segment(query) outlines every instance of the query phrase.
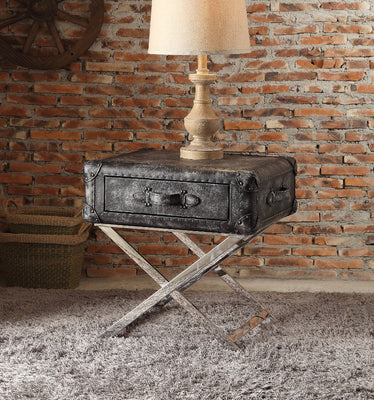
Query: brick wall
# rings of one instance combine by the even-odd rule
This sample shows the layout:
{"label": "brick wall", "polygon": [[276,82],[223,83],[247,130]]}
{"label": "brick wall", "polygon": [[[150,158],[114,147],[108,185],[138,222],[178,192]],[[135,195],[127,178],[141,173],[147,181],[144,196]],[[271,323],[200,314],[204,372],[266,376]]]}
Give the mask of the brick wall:
{"label": "brick wall", "polygon": [[[298,163],[297,194],[300,208],[296,214],[273,226],[236,256],[225,263],[236,276],[369,280],[374,279],[374,119],[374,49],[374,2],[342,0],[335,2],[311,0],[300,2],[286,2],[247,0],[249,28],[252,47],[248,54],[233,57],[211,56],[208,63],[219,79],[214,88],[214,106],[223,118],[222,127],[217,135],[219,145],[231,151],[294,156]],[[192,104],[191,86],[186,75],[197,67],[195,57],[155,56],[146,53],[151,0],[115,1],[105,0],[105,21],[99,38],[86,54],[66,68],[47,72],[13,67],[2,60],[0,67],[0,199],[10,197],[21,204],[80,206],[84,193],[81,176],[82,162],[144,147],[178,149],[186,139],[182,121]],[[194,257],[169,234],[126,232],[126,236],[154,263],[164,270],[179,269]],[[99,232],[93,232],[87,249],[85,265],[89,275],[136,274],[134,264]],[[195,235],[206,249],[222,237]],[[63,1],[66,10],[75,10],[79,0]],[[6,2],[0,0],[0,12]]]}

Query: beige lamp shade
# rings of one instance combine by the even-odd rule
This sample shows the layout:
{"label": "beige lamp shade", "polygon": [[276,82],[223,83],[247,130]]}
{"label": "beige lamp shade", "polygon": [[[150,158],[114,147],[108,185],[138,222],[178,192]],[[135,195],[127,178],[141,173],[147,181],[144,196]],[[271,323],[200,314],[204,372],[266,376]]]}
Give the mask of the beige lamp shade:
{"label": "beige lamp shade", "polygon": [[234,54],[248,52],[250,45],[245,0],[152,0],[151,22],[148,52],[152,54],[177,55],[219,54],[223,53]]}

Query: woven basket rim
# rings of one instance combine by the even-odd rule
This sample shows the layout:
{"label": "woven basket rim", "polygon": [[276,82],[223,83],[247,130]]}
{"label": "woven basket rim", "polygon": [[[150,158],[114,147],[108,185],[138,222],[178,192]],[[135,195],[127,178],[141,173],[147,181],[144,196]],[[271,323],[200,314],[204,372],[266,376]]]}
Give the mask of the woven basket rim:
{"label": "woven basket rim", "polygon": [[[9,224],[30,224],[44,226],[48,225],[51,226],[62,226],[71,227],[77,225],[83,221],[82,214],[82,208],[72,210],[60,207],[51,206],[26,208],[18,209],[16,203],[10,199],[5,199],[3,207],[6,219]],[[50,213],[60,213],[63,212],[71,212],[72,216],[56,215],[50,215]],[[15,205],[17,209],[10,211],[9,206],[11,203]]]}
{"label": "woven basket rim", "polygon": [[46,244],[54,244],[71,245],[75,245],[80,244],[87,240],[89,233],[90,223],[85,222],[82,225],[77,235],[57,235],[35,234],[12,233],[4,232],[0,232],[0,243],[23,243]]}

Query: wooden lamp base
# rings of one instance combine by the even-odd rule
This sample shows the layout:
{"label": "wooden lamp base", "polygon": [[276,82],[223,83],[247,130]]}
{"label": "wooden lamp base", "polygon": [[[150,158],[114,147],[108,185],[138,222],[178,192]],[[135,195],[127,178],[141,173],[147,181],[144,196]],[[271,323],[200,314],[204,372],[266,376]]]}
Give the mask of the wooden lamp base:
{"label": "wooden lamp base", "polygon": [[191,143],[187,146],[180,149],[180,158],[199,160],[200,159],[219,159],[223,158],[223,150],[216,147],[212,140],[213,135],[218,129],[221,122],[211,107],[210,92],[210,84],[216,80],[216,75],[210,74],[207,68],[207,56],[203,55],[198,55],[198,68],[195,74],[188,75],[190,79],[195,85],[195,96],[193,108],[184,120],[185,127],[191,137]]}

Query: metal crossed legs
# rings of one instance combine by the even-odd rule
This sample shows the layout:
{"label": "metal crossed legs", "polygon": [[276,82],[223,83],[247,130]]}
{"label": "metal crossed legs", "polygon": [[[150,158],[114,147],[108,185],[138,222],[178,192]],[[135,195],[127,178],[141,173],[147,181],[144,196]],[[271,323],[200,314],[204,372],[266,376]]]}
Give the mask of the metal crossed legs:
{"label": "metal crossed legs", "polygon": [[[111,336],[123,334],[127,326],[157,304],[161,302],[165,303],[171,298],[202,322],[205,327],[212,333],[235,349],[239,348],[235,342],[268,317],[269,313],[257,300],[222,269],[218,265],[225,259],[252,240],[257,234],[245,236],[229,236],[206,254],[183,232],[172,232],[176,237],[186,245],[200,258],[174,278],[169,281],[143,257],[120,235],[115,231],[114,226],[103,224],[96,224],[99,228],[148,274],[161,288],[107,329],[101,336]],[[260,312],[243,325],[228,335],[220,328],[213,323],[188,300],[183,295],[181,291],[185,290],[212,269],[235,291],[256,302],[261,308]]]}

